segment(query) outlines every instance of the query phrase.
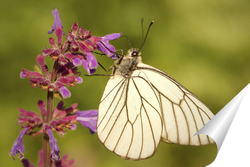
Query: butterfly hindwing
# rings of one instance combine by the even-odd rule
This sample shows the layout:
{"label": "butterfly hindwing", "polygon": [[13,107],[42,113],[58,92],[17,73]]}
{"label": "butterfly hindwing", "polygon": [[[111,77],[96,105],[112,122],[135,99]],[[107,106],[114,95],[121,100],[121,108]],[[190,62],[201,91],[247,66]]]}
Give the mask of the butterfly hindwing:
{"label": "butterfly hindwing", "polygon": [[168,142],[180,144],[185,145],[203,145],[210,144],[214,142],[211,138],[205,135],[198,135],[194,136],[194,134],[210,120],[214,115],[210,109],[197,97],[176,81],[167,74],[151,66],[141,63],[139,63],[137,67],[143,73],[154,89],[160,102],[162,109],[162,115],[161,119],[163,123],[163,127],[162,140]]}

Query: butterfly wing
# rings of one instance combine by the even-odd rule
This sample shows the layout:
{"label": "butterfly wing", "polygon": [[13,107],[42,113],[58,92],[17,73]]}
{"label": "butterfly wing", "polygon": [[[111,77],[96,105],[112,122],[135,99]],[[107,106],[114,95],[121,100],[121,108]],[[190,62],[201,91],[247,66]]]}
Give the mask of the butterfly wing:
{"label": "butterfly wing", "polygon": [[197,97],[180,84],[167,74],[151,66],[141,63],[139,63],[137,67],[140,72],[139,76],[146,78],[149,82],[155,93],[160,102],[161,110],[161,120],[163,124],[162,141],[180,144],[185,145],[204,145],[214,143],[213,139],[205,135],[198,135],[194,136],[194,134],[208,122],[214,115],[212,111]]}
{"label": "butterfly wing", "polygon": [[132,75],[128,77],[124,77],[120,75],[115,75],[109,80],[107,84],[99,106],[99,111],[97,125],[97,133],[100,141],[111,151],[124,158],[137,160],[138,159],[144,159],[153,155],[161,139],[166,142],[175,143],[185,145],[206,145],[214,142],[211,138],[205,135],[199,135],[193,136],[196,132],[208,122],[214,115],[210,109],[197,97],[176,81],[167,74],[151,66],[141,63],[139,63],[136,70],[132,72]]}
{"label": "butterfly wing", "polygon": [[137,75],[138,70],[136,70],[135,75],[127,78],[120,75],[114,75],[114,77],[110,78],[107,84],[99,106],[99,110],[97,126],[97,133],[100,141],[111,151],[124,158],[137,160],[138,159],[144,159],[153,155],[161,139],[162,130],[161,111],[161,107],[157,96],[148,81],[144,78]]}

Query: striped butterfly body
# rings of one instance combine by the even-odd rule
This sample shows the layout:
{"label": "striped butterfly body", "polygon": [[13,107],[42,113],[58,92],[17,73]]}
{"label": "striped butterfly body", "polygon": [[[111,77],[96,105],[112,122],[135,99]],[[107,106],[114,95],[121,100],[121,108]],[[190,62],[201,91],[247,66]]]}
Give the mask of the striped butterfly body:
{"label": "striped butterfly body", "polygon": [[142,63],[139,51],[136,49],[130,49],[127,55],[118,59],[114,66],[113,75],[108,81],[99,106],[99,111],[97,125],[97,133],[100,141],[111,151],[123,158],[135,160],[144,159],[152,156],[156,150],[160,141],[185,145],[192,145],[196,146],[214,143],[213,139],[205,135],[199,135],[193,136],[196,132],[208,122],[214,115],[212,111],[197,97],[167,74],[151,66]]}

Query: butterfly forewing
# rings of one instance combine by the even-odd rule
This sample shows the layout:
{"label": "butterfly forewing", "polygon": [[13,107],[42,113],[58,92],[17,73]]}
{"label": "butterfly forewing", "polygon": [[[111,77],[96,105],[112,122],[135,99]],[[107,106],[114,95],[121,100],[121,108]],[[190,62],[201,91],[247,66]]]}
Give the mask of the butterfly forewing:
{"label": "butterfly forewing", "polygon": [[121,76],[115,76],[108,81],[101,101],[99,107],[99,112],[97,126],[97,131],[100,141],[110,150],[124,158],[133,159],[143,159],[152,156],[160,141],[162,132],[161,109],[158,99],[149,82],[144,78],[139,76],[135,73],[137,75],[121,79]]}

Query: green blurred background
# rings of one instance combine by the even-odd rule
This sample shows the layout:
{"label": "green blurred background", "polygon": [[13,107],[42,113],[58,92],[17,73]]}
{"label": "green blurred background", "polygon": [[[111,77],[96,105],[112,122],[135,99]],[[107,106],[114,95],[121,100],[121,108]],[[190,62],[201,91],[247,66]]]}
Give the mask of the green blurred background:
{"label": "green blurred background", "polygon": [[[28,80],[21,80],[19,76],[22,68],[33,70],[36,57],[48,43],[48,38],[55,36],[47,34],[54,21],[52,10],[56,7],[59,11],[66,34],[76,20],[80,26],[92,31],[94,36],[103,36],[110,33],[120,32],[129,37],[132,47],[139,47],[141,43],[141,30],[140,21],[143,16],[145,29],[152,19],[156,22],[152,27],[147,40],[142,50],[143,62],[158,68],[169,74],[199,97],[216,113],[250,82],[250,72],[249,68],[250,56],[250,0],[188,0],[177,0],[173,1],[167,0],[122,0],[112,1],[82,0],[66,1],[62,0],[46,1],[17,1],[10,0],[1,2],[0,11],[0,62],[1,72],[0,101],[1,113],[0,166],[22,166],[18,158],[15,162],[7,155],[14,141],[17,137],[21,129],[17,124],[18,107],[32,111],[37,111],[37,100],[46,100],[46,91],[36,88],[32,90]],[[173,167],[196,167],[208,165],[216,158],[217,149],[215,144],[207,146],[198,147],[174,145],[161,142],[154,156],[148,160],[134,161],[124,160],[108,150],[99,142],[96,134],[91,135],[88,130],[79,125],[75,132],[68,131],[65,138],[56,135],[61,152],[61,156],[69,152],[69,159],[74,158],[78,167],[82,166],[93,167],[100,166],[105,167],[146,166]],[[97,109],[108,77],[84,77],[84,82],[80,85],[70,89],[72,97],[64,101],[67,107],[77,102],[80,110]],[[42,140],[41,136],[35,138],[24,135],[25,157],[36,165],[38,158],[37,153],[42,147]],[[112,42],[116,49],[123,49],[125,53],[130,48],[125,37]],[[113,64],[113,60],[97,56],[98,61],[108,68]],[[100,67],[96,73],[105,73]],[[54,105],[59,101],[55,100]]]}

